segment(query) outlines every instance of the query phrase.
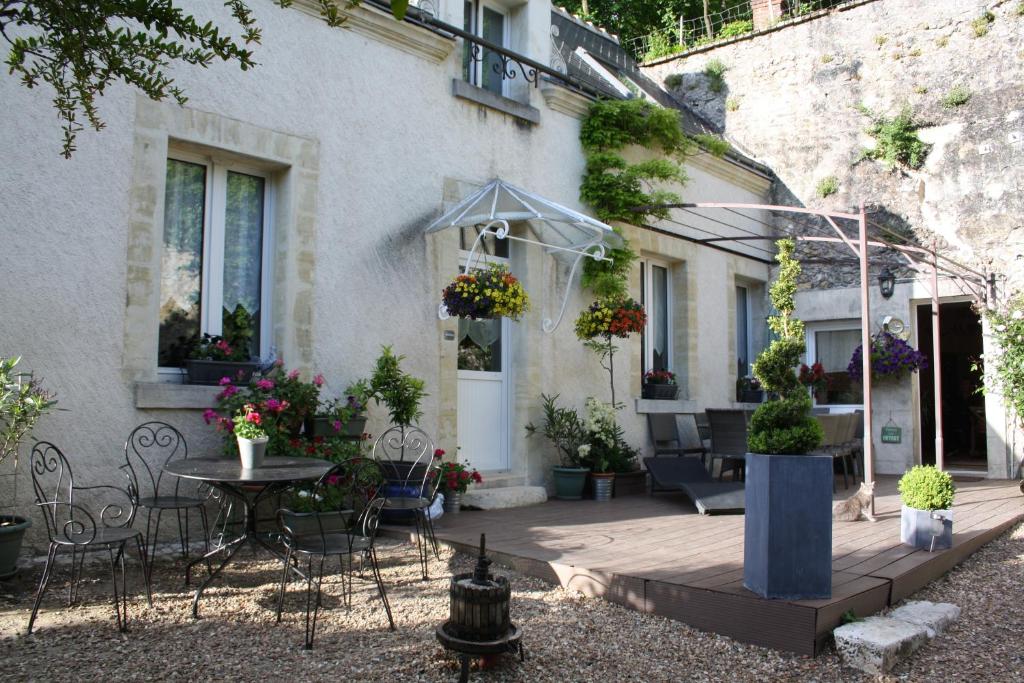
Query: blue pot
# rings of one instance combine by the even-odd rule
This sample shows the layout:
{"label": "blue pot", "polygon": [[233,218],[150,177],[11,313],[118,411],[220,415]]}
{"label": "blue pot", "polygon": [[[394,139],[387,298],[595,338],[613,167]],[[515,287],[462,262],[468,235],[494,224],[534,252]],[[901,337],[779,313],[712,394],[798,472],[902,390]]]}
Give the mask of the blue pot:
{"label": "blue pot", "polygon": [[744,556],[744,586],[761,597],[790,600],[831,598],[832,556],[832,502],[833,460],[831,456],[797,455],[771,455],[748,453],[746,457]]}

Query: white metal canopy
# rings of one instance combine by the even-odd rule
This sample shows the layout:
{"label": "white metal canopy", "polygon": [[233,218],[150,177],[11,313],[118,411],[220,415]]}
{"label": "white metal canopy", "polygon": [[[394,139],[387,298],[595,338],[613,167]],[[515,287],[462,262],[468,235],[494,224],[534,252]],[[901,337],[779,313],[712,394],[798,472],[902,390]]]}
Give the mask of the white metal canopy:
{"label": "white metal canopy", "polygon": [[[479,245],[484,236],[489,234],[498,239],[507,239],[541,246],[550,253],[576,256],[567,282],[571,283],[581,260],[585,257],[606,261],[605,250],[622,246],[623,240],[608,224],[496,178],[463,200],[427,227],[426,234],[447,228],[482,226],[466,260],[465,268],[467,272],[474,267]],[[524,221],[529,223],[537,239],[510,235],[509,222]],[[558,316],[554,321],[548,318],[543,319],[544,332],[554,331],[564,315],[569,291],[567,287]],[[439,315],[443,320],[449,316],[442,303],[439,309]]]}

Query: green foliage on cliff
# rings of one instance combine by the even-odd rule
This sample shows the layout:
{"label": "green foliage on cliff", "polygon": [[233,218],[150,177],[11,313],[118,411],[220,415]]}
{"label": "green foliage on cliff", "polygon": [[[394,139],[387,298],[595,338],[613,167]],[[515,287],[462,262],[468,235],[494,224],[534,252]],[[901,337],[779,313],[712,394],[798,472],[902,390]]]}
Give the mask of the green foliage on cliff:
{"label": "green foliage on cliff", "polygon": [[891,169],[902,166],[912,169],[919,169],[924,163],[930,148],[918,136],[917,131],[922,125],[915,120],[911,107],[904,107],[894,118],[876,114],[866,107],[860,106],[858,111],[872,119],[872,123],[865,131],[876,140],[875,148],[862,150],[862,157],[881,161]]}

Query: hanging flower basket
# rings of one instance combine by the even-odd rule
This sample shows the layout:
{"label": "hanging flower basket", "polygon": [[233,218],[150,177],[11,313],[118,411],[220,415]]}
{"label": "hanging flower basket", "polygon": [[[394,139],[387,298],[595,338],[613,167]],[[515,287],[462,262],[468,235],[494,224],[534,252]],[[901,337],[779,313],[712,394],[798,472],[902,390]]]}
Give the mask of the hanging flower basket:
{"label": "hanging flower basket", "polygon": [[630,298],[618,299],[602,299],[594,302],[588,309],[581,311],[576,321],[575,328],[577,337],[582,340],[592,339],[599,336],[625,338],[634,333],[642,333],[646,322],[646,314],[643,306]]}
{"label": "hanging flower basket", "polygon": [[520,281],[511,274],[507,266],[499,264],[491,264],[488,269],[460,275],[444,289],[442,296],[444,305],[450,315],[463,318],[478,319],[505,317],[518,321],[529,308],[529,298]]}
{"label": "hanging flower basket", "polygon": [[[873,337],[871,347],[872,379],[890,379],[899,380],[909,374],[928,367],[928,361],[926,356],[912,347],[904,340],[884,330]],[[863,377],[862,345],[855,349],[847,370],[852,381],[861,382]]]}

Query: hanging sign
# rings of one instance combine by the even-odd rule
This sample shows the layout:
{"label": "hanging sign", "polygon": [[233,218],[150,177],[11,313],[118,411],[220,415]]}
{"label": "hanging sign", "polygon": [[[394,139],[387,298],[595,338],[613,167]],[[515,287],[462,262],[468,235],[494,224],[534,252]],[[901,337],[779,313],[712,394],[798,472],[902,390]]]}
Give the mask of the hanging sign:
{"label": "hanging sign", "polygon": [[902,431],[900,427],[895,425],[887,425],[882,427],[881,434],[881,443],[900,444],[901,442],[901,435]]}

